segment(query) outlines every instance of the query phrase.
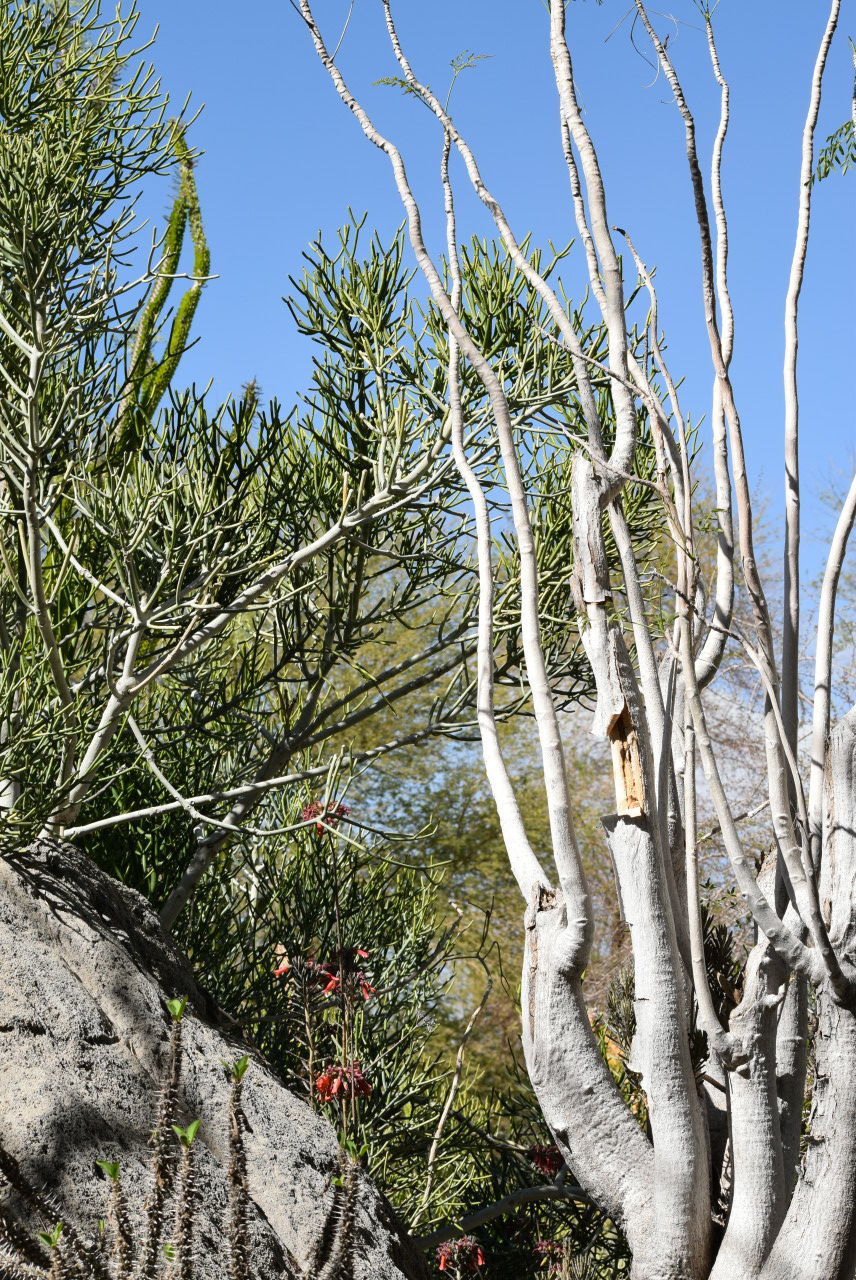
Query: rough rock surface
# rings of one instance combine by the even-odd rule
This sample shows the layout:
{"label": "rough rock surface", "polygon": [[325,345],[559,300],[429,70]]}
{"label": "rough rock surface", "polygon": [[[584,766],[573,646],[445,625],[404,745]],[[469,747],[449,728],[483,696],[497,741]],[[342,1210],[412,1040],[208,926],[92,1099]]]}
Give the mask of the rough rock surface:
{"label": "rough rock surface", "polygon": [[[119,1159],[132,1222],[141,1225],[152,1182],[149,1141],[168,1054],[171,1019],[165,1001],[187,995],[177,1122],[202,1118],[195,1144],[200,1200],[197,1216],[195,1280],[226,1280],[230,1270],[228,1241],[229,1081],[224,1066],[248,1051],[208,995],[196,985],[186,960],[165,936],[146,900],[102,873],[84,854],[60,842],[43,841],[0,862],[0,1140],[31,1183],[43,1183],[55,1196],[64,1219],[89,1236],[106,1215],[109,1187],[94,1162]],[[287,1090],[261,1060],[252,1056],[243,1087],[248,1188],[249,1280],[424,1280],[424,1263],[405,1237],[389,1205],[362,1173],[342,1177],[333,1129]],[[1,1194],[18,1215],[28,1216],[16,1193],[7,1187]],[[341,1225],[353,1209],[353,1230],[342,1248]],[[30,1215],[29,1227],[44,1230],[47,1224]]]}

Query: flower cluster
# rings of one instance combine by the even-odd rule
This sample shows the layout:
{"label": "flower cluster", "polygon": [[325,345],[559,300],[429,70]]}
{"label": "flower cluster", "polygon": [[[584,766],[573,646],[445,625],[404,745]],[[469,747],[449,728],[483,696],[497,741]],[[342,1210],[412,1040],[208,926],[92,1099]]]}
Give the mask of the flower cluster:
{"label": "flower cluster", "polygon": [[349,806],[342,802],[326,805],[321,802],[315,801],[304,806],[301,811],[301,819],[305,822],[310,822],[315,819],[315,829],[318,834],[322,834],[327,830],[335,830],[340,820],[348,816],[351,811]]}
{"label": "flower cluster", "polygon": [[337,1097],[369,1097],[372,1092],[372,1085],[361,1069],[359,1061],[355,1061],[349,1065],[332,1065],[325,1067],[315,1080],[315,1088],[319,1099],[323,1102],[331,1101]]}
{"label": "flower cluster", "polygon": [[335,960],[320,962],[310,962],[316,973],[319,981],[325,981],[322,994],[327,994],[344,988],[354,993],[359,990],[364,1000],[368,1000],[375,992],[376,988],[370,984],[364,971],[356,966],[358,959],[369,959],[370,952],[360,947],[341,948]]}
{"label": "flower cluster", "polygon": [[467,1235],[462,1237],[456,1241],[445,1241],[437,1249],[437,1259],[440,1271],[447,1271],[453,1264],[459,1272],[464,1271],[475,1273],[486,1263],[485,1255],[481,1246],[475,1238]]}
{"label": "flower cluster", "polygon": [[[343,990],[351,995],[360,994],[366,1002],[377,989],[370,983],[364,970],[357,967],[358,959],[368,959],[371,952],[361,947],[348,947],[340,949],[335,959],[327,961],[317,961],[310,956],[305,962],[304,968],[308,977],[321,985],[323,995]],[[281,957],[280,962],[273,971],[274,976],[285,976],[294,966],[282,948],[277,948],[277,954]]]}
{"label": "flower cluster", "polygon": [[526,1153],[527,1157],[536,1170],[544,1176],[555,1177],[564,1165],[564,1160],[558,1148],[552,1144],[534,1144],[527,1149]]}

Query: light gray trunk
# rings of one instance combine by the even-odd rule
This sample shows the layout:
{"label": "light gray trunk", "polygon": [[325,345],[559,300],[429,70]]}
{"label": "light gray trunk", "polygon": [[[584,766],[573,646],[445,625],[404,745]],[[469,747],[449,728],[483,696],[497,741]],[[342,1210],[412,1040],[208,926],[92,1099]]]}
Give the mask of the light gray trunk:
{"label": "light gray trunk", "polygon": [[532,906],[526,917],[526,941],[521,998],[522,1002],[523,1045],[529,1076],[546,1120],[565,1158],[595,1200],[624,1228],[628,1235],[641,1240],[652,1224],[652,1148],[622,1099],[601,1053],[582,998],[579,975],[573,967],[564,907],[549,902]]}
{"label": "light gray trunk", "polygon": [[732,1194],[726,1229],[710,1280],[730,1280],[738,1275],[748,1280],[758,1274],[784,1217],[786,1198],[778,1100],[776,1086],[776,1033],[777,1011],[782,1001],[785,971],[765,940],[755,945],[748,961],[743,1000],[731,1019],[730,1028],[748,1059],[744,1068],[728,1073],[732,1175]]}
{"label": "light gray trunk", "polygon": [[633,1066],[641,1075],[647,1098],[654,1145],[654,1220],[660,1259],[669,1267],[662,1275],[702,1277],[707,1271],[710,1240],[709,1152],[704,1119],[690,1054],[684,990],[663,867],[645,819],[617,815],[604,822],[620,888],[623,912],[632,936],[634,963],[636,1030],[633,1046]]}
{"label": "light gray trunk", "polygon": [[[856,1211],[856,1015],[836,1003],[829,988],[819,992],[815,1079],[808,1145],[804,1165],[783,1226],[761,1275],[761,1280],[851,1280],[856,1270],[856,1233],[853,1228]],[[822,907],[832,942],[841,958],[852,965],[856,928],[856,742],[856,708],[836,725],[830,737],[825,783],[825,840],[820,886]]]}
{"label": "light gray trunk", "polygon": [[787,993],[780,1012],[776,1040],[776,1064],[786,1196],[790,1200],[799,1172],[803,1106],[806,1082],[808,1030],[808,985],[800,975],[793,975],[789,983]]}
{"label": "light gray trunk", "polygon": [[819,1026],[816,1038],[816,1080],[810,1122],[811,1129],[804,1169],[797,1184],[786,1219],[760,1275],[761,1280],[852,1280],[855,1264],[853,1224],[856,1193],[856,1017],[841,1008],[824,992],[819,999]]}

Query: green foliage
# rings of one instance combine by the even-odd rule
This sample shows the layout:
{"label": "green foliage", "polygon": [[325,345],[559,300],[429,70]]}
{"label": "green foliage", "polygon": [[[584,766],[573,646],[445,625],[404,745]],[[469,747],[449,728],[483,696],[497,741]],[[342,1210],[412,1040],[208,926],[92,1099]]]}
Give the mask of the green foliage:
{"label": "green foliage", "polygon": [[[416,1095],[435,1094],[442,1069],[429,1047],[439,1007],[452,975],[450,965],[464,942],[454,929],[438,932],[437,901],[440,873],[401,866],[382,844],[365,853],[348,838],[357,830],[345,819],[338,833],[317,832],[314,824],[295,833],[288,843],[279,839],[276,857],[246,856],[198,896],[180,935],[205,982],[295,1092],[332,1121],[343,1140],[364,1148],[366,1165],[393,1189],[411,1182],[430,1139],[431,1109],[406,1110]],[[318,1088],[322,1075],[330,1069],[346,1068],[336,1093]],[[346,1073],[356,1062],[370,1092],[355,1092]]]}
{"label": "green foliage", "polygon": [[187,1005],[187,996],[167,1001],[167,1007],[173,1019],[177,1022],[181,1021]]}
{"label": "green foliage", "polygon": [[[473,628],[476,586],[464,496],[448,450],[448,335],[437,310],[414,296],[402,232],[387,246],[352,219],[332,249],[317,241],[287,302],[298,331],[317,347],[310,386],[291,409],[263,399],[254,382],[218,406],[177,382],[210,263],[188,140],[131,43],[136,16],[104,20],[96,3],[0,0],[0,169],[11,178],[0,196],[0,770],[5,808],[1,842],[20,843],[45,826],[71,832],[99,863],[161,904],[206,849],[212,870],[175,930],[203,978],[292,1087],[334,1123],[345,1151],[368,1167],[404,1214],[426,1231],[533,1183],[530,1147],[550,1141],[524,1084],[464,1071],[442,1133],[437,1126],[451,1083],[448,1046],[475,1003],[455,976],[499,967],[485,938],[486,913],[468,928],[441,903],[441,856],[475,848],[470,812],[421,865],[394,831],[427,832],[431,810],[418,804],[415,763],[409,788],[349,815],[339,807],[349,786],[373,794],[358,768],[398,746],[444,736],[452,760],[474,734]],[[462,249],[464,321],[500,375],[516,428],[532,433],[523,460],[537,544],[549,674],[562,708],[586,697],[592,684],[573,621],[569,472],[583,429],[571,359],[542,302],[496,245],[476,239]],[[170,1000],[171,1058],[152,1138],[155,1190],[135,1235],[125,1211],[118,1161],[98,1162],[111,1185],[110,1231],[117,1274],[154,1278],[165,1262],[185,1268],[191,1236],[192,1146],[200,1122],[175,1123],[185,999]],[[469,450],[494,508],[498,583],[495,660],[501,717],[526,710],[519,629],[519,562],[509,536],[491,408],[480,380],[464,360],[460,379]],[[598,1212],[573,1197],[484,1230],[494,1274],[519,1277],[537,1267],[536,1240],[573,1238],[605,1276],[621,1273],[624,1245]],[[163,236],[138,288],[127,277],[135,239],[133,207],[142,180],[172,174],[178,186]],[[231,1065],[229,1236],[235,1277],[246,1274],[241,1092],[248,1056]],[[661,550],[646,486],[634,487],[626,505],[645,562]],[[568,302],[583,347],[594,362],[606,358],[606,333]],[[594,367],[594,389],[604,419],[612,417],[610,379]],[[643,478],[655,474],[644,418],[637,465]],[[174,1167],[179,1166],[173,1240],[163,1245]],[[553,275],[565,254],[527,250],[540,270]],[[175,279],[189,248],[193,269],[173,311]],[[453,79],[478,59],[466,53],[452,63]],[[346,1200],[354,1175],[346,1160],[339,1185]]]}
{"label": "green foliage", "polygon": [[58,1246],[64,1229],[65,1223],[60,1219],[49,1232],[43,1232],[39,1233],[39,1238],[50,1248],[55,1250]]}
{"label": "green foliage", "polygon": [[176,1136],[184,1147],[190,1147],[199,1130],[201,1120],[197,1118],[192,1121],[185,1127],[174,1124],[171,1126]]}
{"label": "green foliage", "polygon": [[836,170],[845,173],[856,164],[856,128],[852,119],[846,121],[830,135],[820,153],[813,178],[814,181],[821,181]]}
{"label": "green foliage", "polygon": [[238,1083],[242,1080],[250,1061],[249,1055],[244,1055],[237,1059],[231,1068],[231,1075],[234,1082]]}

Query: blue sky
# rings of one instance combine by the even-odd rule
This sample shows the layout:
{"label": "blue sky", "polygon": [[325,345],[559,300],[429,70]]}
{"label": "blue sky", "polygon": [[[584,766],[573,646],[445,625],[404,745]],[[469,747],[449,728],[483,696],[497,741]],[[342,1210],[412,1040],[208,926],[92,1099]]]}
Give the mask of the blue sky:
{"label": "blue sky", "polygon": [[[386,158],[369,145],[317,62],[305,28],[287,0],[139,0],[143,29],[160,28],[152,56],[174,100],[204,106],[191,138],[202,151],[198,179],[216,280],[206,291],[196,326],[202,339],[187,357],[186,375],[226,393],[255,375],[267,394],[288,403],[306,379],[312,346],[296,336],[281,298],[301,266],[301,253],[319,231],[332,237],[351,207],[387,236],[402,219]],[[737,327],[734,374],[752,474],[775,516],[781,505],[782,313],[796,218],[800,137],[812,67],[828,6],[796,0],[721,0],[716,17],[723,67],[732,85],[732,123],[724,177],[731,222],[731,276]],[[606,174],[610,219],[630,230],[643,257],[657,269],[660,310],[674,370],[685,377],[684,406],[696,416],[706,412],[711,378],[682,128],[667,88],[632,44],[627,0],[574,0],[568,18],[579,90]],[[575,232],[559,143],[556,100],[547,53],[547,14],[540,0],[412,0],[398,5],[400,30],[418,75],[439,89],[448,83],[449,60],[466,48],[490,56],[459,81],[453,104],[456,118],[477,151],[486,180],[501,198],[519,235],[531,229],[536,242],[565,243]],[[821,549],[810,540],[825,519],[813,495],[844,474],[856,451],[854,376],[854,205],[856,174],[834,175],[815,189],[813,237],[803,298],[800,357],[807,556],[814,565]],[[435,179],[440,140],[424,108],[374,81],[395,71],[378,0],[357,0],[339,60],[378,124],[400,143],[424,207],[429,241],[440,248],[442,206]],[[690,0],[674,0],[675,21],[659,16],[697,119],[701,151],[707,155],[719,108],[700,20]],[[856,33],[853,10],[845,7],[844,23],[830,57],[819,136],[822,140],[849,114],[852,74],[846,35]],[[347,11],[347,0],[317,0],[316,13],[334,43]],[[461,180],[461,235],[491,232],[482,209],[464,195]],[[150,195],[146,211],[162,220],[168,201],[166,190]],[[582,272],[571,266],[564,275],[571,288],[582,288]]]}

